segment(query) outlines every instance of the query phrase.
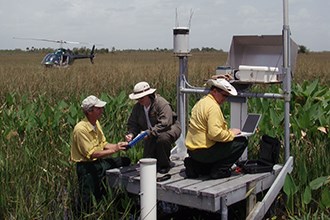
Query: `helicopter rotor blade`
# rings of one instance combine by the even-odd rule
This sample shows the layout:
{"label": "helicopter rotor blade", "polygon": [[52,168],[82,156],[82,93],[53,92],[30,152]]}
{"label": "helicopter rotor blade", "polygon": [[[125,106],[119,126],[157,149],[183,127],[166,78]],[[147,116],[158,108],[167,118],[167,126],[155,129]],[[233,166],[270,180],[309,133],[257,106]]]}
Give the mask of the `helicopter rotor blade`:
{"label": "helicopter rotor blade", "polygon": [[62,41],[56,40],[45,39],[37,38],[23,38],[13,37],[13,39],[28,40],[44,41],[49,42],[61,43],[65,43],[67,42],[60,40]]}
{"label": "helicopter rotor blade", "polygon": [[50,42],[59,43],[61,46],[62,48],[62,44],[81,44],[90,45],[90,43],[82,42],[69,41],[63,40],[54,40],[50,39],[36,38],[27,38],[13,37],[13,39],[26,40],[42,41]]}

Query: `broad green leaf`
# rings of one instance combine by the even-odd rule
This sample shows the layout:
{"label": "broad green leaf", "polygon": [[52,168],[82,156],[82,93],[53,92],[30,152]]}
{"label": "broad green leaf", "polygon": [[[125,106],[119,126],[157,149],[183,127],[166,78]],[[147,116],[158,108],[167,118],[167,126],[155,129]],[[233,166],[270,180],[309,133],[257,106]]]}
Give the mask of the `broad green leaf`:
{"label": "broad green leaf", "polygon": [[64,110],[64,109],[68,108],[69,105],[63,100],[61,100],[58,105],[58,107],[60,110]]}
{"label": "broad green leaf", "polygon": [[289,174],[288,174],[285,179],[284,186],[283,185],[283,190],[286,194],[286,195],[290,197],[294,195],[297,191],[297,188],[291,175]]}
{"label": "broad green leaf", "polygon": [[70,125],[74,126],[76,122],[72,117],[68,115],[67,120],[67,121]]}
{"label": "broad green leaf", "polygon": [[328,177],[326,176],[321,176],[323,177],[319,177],[310,182],[310,184],[309,184],[312,190],[315,190],[319,188],[324,185],[326,180],[327,180]]}
{"label": "broad green leaf", "polygon": [[308,178],[308,172],[306,166],[306,162],[304,161],[303,160],[302,164],[301,164],[297,167],[296,168],[300,174],[300,178],[302,183],[306,183]]}
{"label": "broad green leaf", "polygon": [[330,191],[328,187],[325,187],[322,191],[321,198],[321,202],[326,208],[330,208]]}
{"label": "broad green leaf", "polygon": [[306,86],[307,85],[304,91],[303,90],[303,94],[307,97],[312,96],[312,94],[318,85],[318,80],[313,81],[311,84],[308,85],[306,82]]}
{"label": "broad green leaf", "polygon": [[312,197],[311,188],[308,186],[306,186],[303,196],[303,201],[305,204],[309,204],[311,201]]}
{"label": "broad green leaf", "polygon": [[301,117],[299,117],[299,124],[300,124],[302,129],[309,128],[309,126],[311,123],[310,112],[308,111],[304,111],[301,113]]}
{"label": "broad green leaf", "polygon": [[71,117],[75,117],[78,113],[78,112],[77,108],[73,105],[72,104],[69,108],[69,113]]}

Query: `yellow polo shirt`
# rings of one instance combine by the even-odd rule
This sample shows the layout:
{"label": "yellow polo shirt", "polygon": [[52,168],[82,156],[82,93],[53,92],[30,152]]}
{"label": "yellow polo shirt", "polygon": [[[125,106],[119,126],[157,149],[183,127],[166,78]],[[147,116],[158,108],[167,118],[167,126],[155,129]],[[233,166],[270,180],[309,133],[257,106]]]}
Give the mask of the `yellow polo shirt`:
{"label": "yellow polo shirt", "polygon": [[225,120],[221,110],[220,106],[211,94],[208,94],[198,101],[195,105],[192,110],[185,142],[186,147],[190,150],[192,150],[204,148],[208,148],[212,146],[217,142],[228,142],[234,140],[234,134],[228,130],[227,122]]}
{"label": "yellow polo shirt", "polygon": [[98,120],[95,127],[90,123],[86,117],[78,123],[75,127],[73,131],[72,143],[71,150],[71,160],[75,162],[93,161],[97,158],[91,159],[91,155],[98,150],[103,150],[107,142],[99,122]]}

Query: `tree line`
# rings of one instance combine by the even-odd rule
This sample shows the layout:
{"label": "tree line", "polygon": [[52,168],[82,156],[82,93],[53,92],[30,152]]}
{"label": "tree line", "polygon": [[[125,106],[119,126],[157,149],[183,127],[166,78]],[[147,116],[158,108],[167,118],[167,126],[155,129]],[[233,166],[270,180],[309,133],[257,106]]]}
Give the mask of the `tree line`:
{"label": "tree line", "polygon": [[[103,53],[113,53],[117,51],[121,51],[125,52],[125,51],[129,52],[133,51],[138,52],[148,52],[152,51],[165,52],[170,52],[174,50],[172,49],[163,48],[145,49],[140,49],[142,48],[136,49],[118,49],[114,47],[110,48],[112,49],[106,48],[95,48],[95,52],[102,54]],[[37,53],[41,52],[42,53],[50,53],[54,51],[56,49],[52,48],[45,48],[27,47],[25,50],[17,48],[18,49],[8,50],[0,50],[3,51],[11,51]],[[212,47],[204,47],[200,48],[193,48],[189,51],[194,52],[225,52],[221,49],[216,49]],[[88,54],[91,52],[91,48],[86,47],[82,47],[78,48],[76,47],[72,49],[69,49],[75,54]]]}
{"label": "tree line", "polygon": [[[114,47],[110,48],[112,49],[106,48],[97,48],[96,47],[95,52],[100,54],[115,53],[116,51],[131,52],[148,52],[152,51],[165,52],[170,52],[174,50],[172,49],[163,48],[145,49],[140,49],[142,48],[136,49],[123,49],[121,50]],[[22,49],[4,50],[0,50],[1,51],[8,51],[27,52],[33,52],[50,53],[54,51],[54,48],[44,48],[28,47],[24,50]],[[200,48],[193,48],[189,51],[194,52],[226,52],[222,49],[218,49],[211,47],[204,47]],[[76,47],[70,50],[75,54],[88,54],[91,52],[91,48],[86,47],[82,47],[78,48]],[[309,53],[310,51],[307,47],[303,45],[299,45],[298,49],[298,53]]]}

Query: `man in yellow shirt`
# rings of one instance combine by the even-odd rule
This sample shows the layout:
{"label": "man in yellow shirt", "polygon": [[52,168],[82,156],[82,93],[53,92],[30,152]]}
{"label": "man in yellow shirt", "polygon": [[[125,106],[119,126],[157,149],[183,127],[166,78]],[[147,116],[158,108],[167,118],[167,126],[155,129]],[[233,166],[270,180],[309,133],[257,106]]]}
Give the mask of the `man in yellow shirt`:
{"label": "man in yellow shirt", "polygon": [[91,205],[92,200],[91,195],[93,195],[98,202],[105,193],[104,183],[105,175],[107,169],[124,166],[128,166],[130,163],[130,159],[126,157],[120,157],[114,158],[109,156],[121,150],[126,150],[127,142],[120,142],[116,144],[112,144],[107,142],[98,119],[101,117],[106,102],[103,101],[92,95],[83,100],[81,106],[85,116],[75,127],[73,131],[73,136],[71,150],[71,160],[76,163],[76,169],[78,178],[80,194],[82,204],[81,211],[88,211]]}
{"label": "man in yellow shirt", "polygon": [[241,132],[240,129],[234,128],[230,128],[229,129],[221,110],[220,105],[224,103],[229,95],[236,96],[238,91],[225,79],[209,79],[206,84],[210,88],[210,92],[195,104],[192,110],[187,134],[185,144],[188,150],[189,157],[185,158],[186,176],[189,178],[196,178],[200,175],[210,175],[211,179],[216,179],[230,176],[231,174],[230,168],[239,158],[242,154],[248,143],[247,139],[244,137],[234,137]]}

